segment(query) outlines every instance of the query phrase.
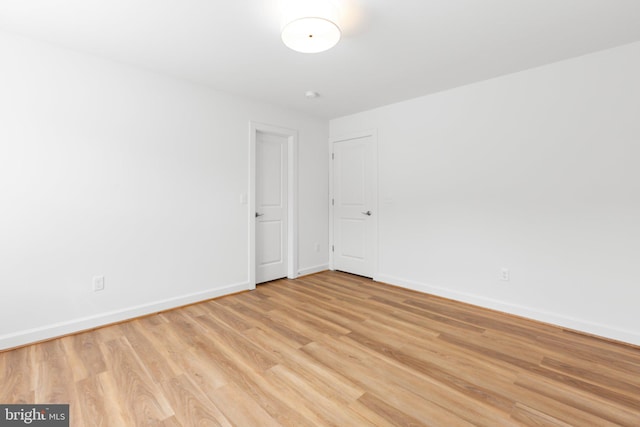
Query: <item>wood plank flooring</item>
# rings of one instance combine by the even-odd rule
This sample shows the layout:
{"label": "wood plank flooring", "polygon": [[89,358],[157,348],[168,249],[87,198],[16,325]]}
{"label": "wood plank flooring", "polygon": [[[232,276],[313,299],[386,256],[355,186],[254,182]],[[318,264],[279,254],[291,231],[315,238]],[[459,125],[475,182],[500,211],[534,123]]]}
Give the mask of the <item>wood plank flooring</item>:
{"label": "wood plank flooring", "polygon": [[640,426],[640,348],[595,338],[543,324],[378,283],[344,273],[326,272],[293,280],[281,280],[262,285],[258,289],[71,336],[0,353],[0,403],[70,403],[72,426],[473,426]]}

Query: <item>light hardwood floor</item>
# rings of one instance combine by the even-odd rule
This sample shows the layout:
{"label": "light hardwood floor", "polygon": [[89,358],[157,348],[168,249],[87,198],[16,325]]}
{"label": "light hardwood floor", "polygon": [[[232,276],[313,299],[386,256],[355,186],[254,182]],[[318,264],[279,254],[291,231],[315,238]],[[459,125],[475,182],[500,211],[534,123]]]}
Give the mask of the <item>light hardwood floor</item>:
{"label": "light hardwood floor", "polygon": [[640,426],[640,348],[582,335],[558,328],[336,272],[326,272],[292,281],[282,280],[259,286],[255,291],[238,294],[83,333],[0,353],[0,403],[70,403],[72,426],[278,426],[372,426],[523,426]]}

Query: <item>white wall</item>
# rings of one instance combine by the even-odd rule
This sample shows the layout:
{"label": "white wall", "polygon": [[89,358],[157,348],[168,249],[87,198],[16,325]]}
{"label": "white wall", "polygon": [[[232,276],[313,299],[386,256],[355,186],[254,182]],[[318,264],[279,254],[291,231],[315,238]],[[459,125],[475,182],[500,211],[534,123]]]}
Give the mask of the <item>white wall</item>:
{"label": "white wall", "polygon": [[[326,266],[328,257],[327,178],[326,143],[329,129],[325,121],[226,95],[201,86],[6,34],[0,35],[0,349],[248,288],[248,224],[253,218],[239,196],[248,192],[250,120],[299,130],[299,268],[303,271]],[[92,276],[105,275],[106,291],[94,293],[91,287]],[[321,252],[315,252],[315,242],[321,243]]]}
{"label": "white wall", "polygon": [[[380,199],[379,280],[405,286],[640,345],[640,97],[640,43],[636,43],[330,121],[331,137],[377,127],[379,140]],[[511,280],[505,283],[498,279],[501,267],[510,268]]]}

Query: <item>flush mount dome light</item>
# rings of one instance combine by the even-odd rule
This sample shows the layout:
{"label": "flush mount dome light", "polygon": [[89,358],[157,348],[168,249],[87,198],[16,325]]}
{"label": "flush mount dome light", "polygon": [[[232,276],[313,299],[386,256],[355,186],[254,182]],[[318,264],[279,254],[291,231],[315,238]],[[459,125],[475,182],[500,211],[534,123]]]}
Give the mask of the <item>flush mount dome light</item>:
{"label": "flush mount dome light", "polygon": [[333,22],[327,19],[316,17],[303,17],[290,22],[284,27],[281,35],[283,41],[286,46],[296,51],[306,53],[316,53],[328,50],[337,44],[341,36],[341,32],[338,26]]}

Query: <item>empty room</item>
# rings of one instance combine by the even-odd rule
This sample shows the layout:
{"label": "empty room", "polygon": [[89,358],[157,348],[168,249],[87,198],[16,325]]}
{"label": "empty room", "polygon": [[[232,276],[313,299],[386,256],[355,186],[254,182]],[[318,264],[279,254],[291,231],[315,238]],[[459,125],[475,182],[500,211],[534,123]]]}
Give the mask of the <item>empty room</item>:
{"label": "empty room", "polygon": [[0,0],[0,426],[545,426],[640,426],[640,2],[633,0],[255,0],[247,1],[191,0]]}

